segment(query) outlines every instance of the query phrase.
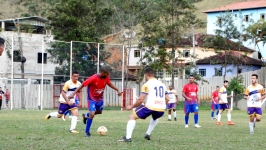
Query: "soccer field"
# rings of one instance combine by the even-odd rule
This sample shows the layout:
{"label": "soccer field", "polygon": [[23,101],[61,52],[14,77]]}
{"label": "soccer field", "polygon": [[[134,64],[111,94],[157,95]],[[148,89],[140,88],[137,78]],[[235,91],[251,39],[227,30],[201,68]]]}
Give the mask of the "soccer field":
{"label": "soccer field", "polygon": [[[128,116],[131,112],[125,111],[104,110],[102,115],[96,116],[92,125],[91,131],[92,137],[90,138],[84,137],[84,133],[85,126],[82,121],[77,123],[77,130],[81,132],[78,134],[69,134],[70,120],[68,116],[66,121],[61,120],[63,119],[52,118],[47,122],[44,121],[44,116],[52,110],[45,110],[41,111],[35,110],[0,110],[0,150],[29,149],[101,149],[152,149],[150,150],[159,149],[233,149],[264,149],[266,145],[265,143],[266,121],[262,119],[262,122],[256,124],[255,132],[254,136],[249,134],[248,121],[248,117],[245,111],[236,110],[232,112],[232,120],[237,124],[234,126],[227,126],[227,118],[225,112],[222,116],[222,120],[223,126],[217,126],[215,121],[210,120],[210,111],[199,111],[199,124],[203,127],[198,129],[193,127],[193,115],[190,116],[189,128],[185,129],[184,126],[184,117],[181,110],[178,111],[177,121],[167,121],[167,116],[166,114],[160,119],[158,124],[151,135],[151,141],[144,140],[144,135],[147,129],[150,118],[143,120],[138,120],[132,136],[132,143],[120,143],[116,141],[125,135]],[[103,125],[108,128],[108,136],[99,136],[96,131],[98,127]],[[85,113],[85,110],[80,110],[80,115],[79,119],[82,120],[81,113]]]}

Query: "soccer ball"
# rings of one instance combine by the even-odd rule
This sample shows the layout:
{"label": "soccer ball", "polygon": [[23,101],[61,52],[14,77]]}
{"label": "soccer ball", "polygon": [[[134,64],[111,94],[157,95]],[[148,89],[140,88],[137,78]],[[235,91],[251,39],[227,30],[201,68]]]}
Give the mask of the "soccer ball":
{"label": "soccer ball", "polygon": [[105,126],[101,126],[97,129],[97,133],[100,135],[107,135],[108,131],[106,127]]}

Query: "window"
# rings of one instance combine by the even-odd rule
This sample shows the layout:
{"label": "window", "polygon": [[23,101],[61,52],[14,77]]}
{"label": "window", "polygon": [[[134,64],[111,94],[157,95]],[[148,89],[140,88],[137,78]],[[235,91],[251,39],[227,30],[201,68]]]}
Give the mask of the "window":
{"label": "window", "polygon": [[206,69],[199,69],[199,74],[204,77],[205,75],[206,77]]}
{"label": "window", "polygon": [[[167,52],[171,55],[169,56],[172,56],[172,51]],[[173,57],[175,57],[175,51],[173,54]]]}
{"label": "window", "polygon": [[249,21],[249,15],[244,15],[244,21],[247,22]]}
{"label": "window", "polygon": [[265,14],[260,14],[260,19],[264,21],[265,19]]}
{"label": "window", "polygon": [[162,70],[158,70],[156,73],[156,77],[159,78],[163,78],[163,75],[164,71]]}
{"label": "window", "polygon": [[215,76],[222,76],[222,68],[217,68],[219,69],[215,68]]}
{"label": "window", "polygon": [[218,26],[221,27],[222,25],[222,20],[219,16],[218,21]]}
{"label": "window", "polygon": [[[38,53],[38,61],[37,59],[38,62],[36,63],[42,63],[42,53]],[[45,65],[47,62],[47,53],[43,53],[44,57],[43,62]]]}
{"label": "window", "polygon": [[134,57],[140,57],[140,50],[134,50]]}
{"label": "window", "polygon": [[[165,76],[167,78],[172,78],[172,74],[168,71],[166,71]],[[174,70],[174,77],[178,77],[178,70]]]}
{"label": "window", "polygon": [[13,62],[21,62],[21,58],[20,53],[18,50],[14,50],[13,53]]}
{"label": "window", "polygon": [[190,57],[190,50],[183,50],[183,57],[187,57],[185,58]]}

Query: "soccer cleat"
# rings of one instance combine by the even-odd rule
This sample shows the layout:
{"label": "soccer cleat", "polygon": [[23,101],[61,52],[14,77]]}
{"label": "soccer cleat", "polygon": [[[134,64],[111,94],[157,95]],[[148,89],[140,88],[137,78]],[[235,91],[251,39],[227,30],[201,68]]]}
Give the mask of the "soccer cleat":
{"label": "soccer cleat", "polygon": [[211,116],[211,120],[214,120],[213,116],[212,118]]}
{"label": "soccer cleat", "polygon": [[69,118],[72,118],[72,116],[69,116]]}
{"label": "soccer cleat", "polygon": [[228,121],[228,125],[234,125],[236,124],[231,121]]}
{"label": "soccer cleat", "polygon": [[145,134],[144,138],[147,140],[151,140],[150,135],[146,134]]}
{"label": "soccer cleat", "polygon": [[48,121],[51,117],[49,114],[45,116],[45,121]]}
{"label": "soccer cleat", "polygon": [[171,121],[171,119],[168,119],[168,121]]}
{"label": "soccer cleat", "polygon": [[201,126],[197,124],[195,124],[194,127],[197,128],[201,128]]}
{"label": "soccer cleat", "polygon": [[91,137],[91,135],[88,131],[88,133],[85,133],[85,137]]}
{"label": "soccer cleat", "polygon": [[175,121],[177,121],[177,118],[174,118]]}
{"label": "soccer cleat", "polygon": [[118,142],[132,142],[131,138],[128,139],[124,136],[122,139],[118,140]]}
{"label": "soccer cleat", "polygon": [[186,128],[190,127],[186,124],[185,127]]}
{"label": "soccer cleat", "polygon": [[86,114],[83,113],[82,115],[83,119],[83,123],[86,124],[87,119]]}
{"label": "soccer cleat", "polygon": [[218,121],[216,124],[220,126],[222,125],[222,123]]}
{"label": "soccer cleat", "polygon": [[66,120],[66,116],[64,114],[62,117],[63,122],[64,121]]}
{"label": "soccer cleat", "polygon": [[75,133],[75,134],[79,133],[79,132],[73,129],[74,130],[70,130],[70,133]]}

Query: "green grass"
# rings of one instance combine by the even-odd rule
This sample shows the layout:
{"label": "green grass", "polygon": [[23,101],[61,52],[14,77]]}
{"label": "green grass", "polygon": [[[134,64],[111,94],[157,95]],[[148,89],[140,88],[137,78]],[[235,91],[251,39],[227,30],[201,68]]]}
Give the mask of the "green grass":
{"label": "green grass", "polygon": [[[160,120],[151,136],[152,140],[147,142],[143,137],[147,129],[150,118],[143,120],[138,120],[132,137],[133,143],[118,143],[117,140],[121,138],[125,133],[127,121],[130,111],[123,111],[105,110],[102,115],[96,116],[92,125],[91,131],[92,137],[90,138],[85,138],[83,132],[85,128],[83,122],[78,122],[77,129],[81,134],[71,134],[68,132],[70,125],[70,119],[67,118],[65,122],[61,119],[52,118],[47,122],[44,121],[44,116],[51,111],[47,110],[42,111],[32,110],[0,110],[0,150],[9,150],[18,149],[22,150],[27,149],[81,149],[149,149],[206,149],[263,149],[266,145],[264,140],[266,127],[263,119],[261,123],[256,124],[255,132],[254,136],[249,134],[248,121],[248,117],[245,111],[234,110],[232,114],[232,118],[236,125],[232,126],[225,125],[221,126],[216,126],[215,121],[210,120],[210,111],[205,110],[201,110],[199,117],[199,124],[203,127],[199,129],[193,128],[193,116],[192,114],[189,122],[190,126],[187,130],[184,127],[183,114],[182,110],[178,110],[178,121],[167,121],[167,115],[165,114]],[[99,136],[96,131],[98,127],[103,125],[107,127],[109,132],[107,136]],[[222,122],[226,125],[226,114],[222,114]],[[85,110],[81,110],[80,114],[85,112]]]}

